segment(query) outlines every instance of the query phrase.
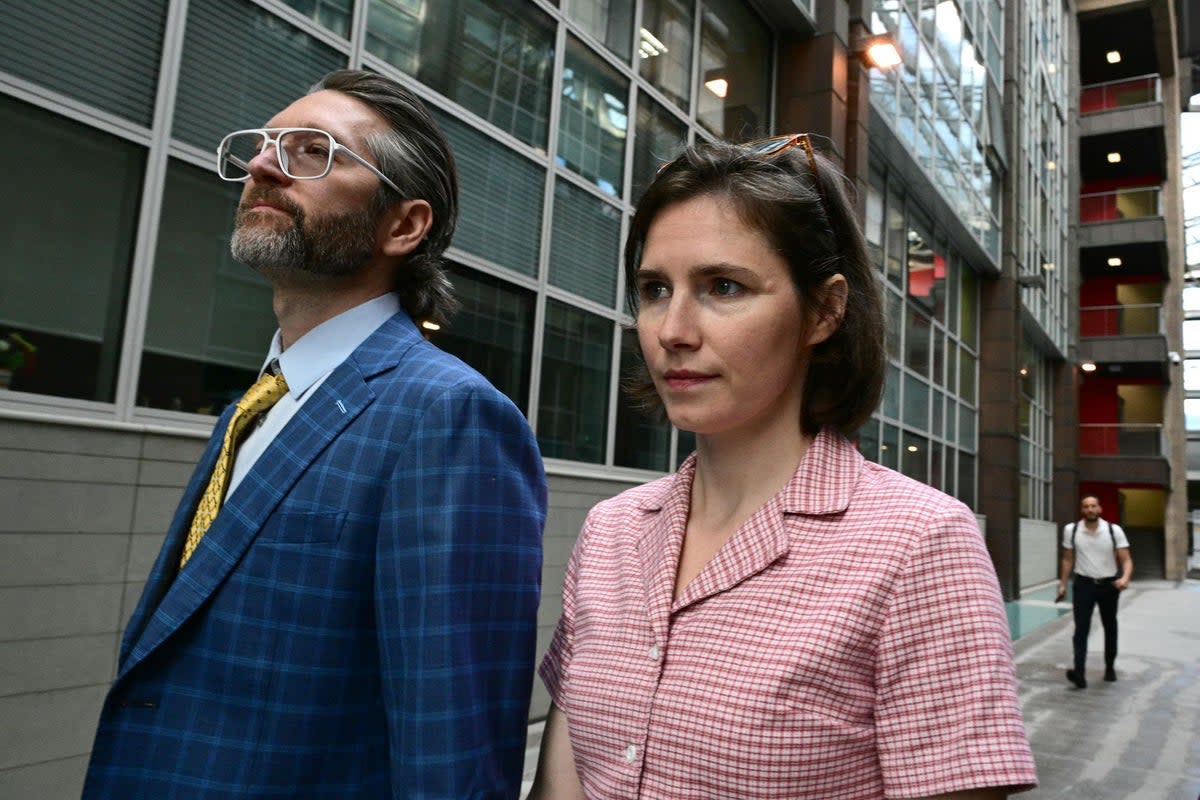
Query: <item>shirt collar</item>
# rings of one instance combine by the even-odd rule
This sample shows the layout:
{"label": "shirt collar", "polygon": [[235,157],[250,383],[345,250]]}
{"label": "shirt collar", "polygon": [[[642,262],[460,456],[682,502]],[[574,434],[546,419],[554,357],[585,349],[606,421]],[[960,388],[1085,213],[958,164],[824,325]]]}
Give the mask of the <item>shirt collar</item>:
{"label": "shirt collar", "polygon": [[281,332],[276,330],[260,374],[267,370],[272,360],[277,359],[292,396],[299,399],[321,378],[347,359],[376,329],[400,310],[399,297],[393,293],[388,293],[367,301],[323,322],[308,332],[284,351],[281,346]]}
{"label": "shirt collar", "polygon": [[[826,428],[819,433],[807,450],[793,476],[781,491],[782,507],[785,513],[819,515],[839,513],[847,509],[865,459],[851,442],[834,430]],[[658,491],[646,495],[641,502],[643,510],[660,510],[674,493],[689,494],[695,469],[696,454],[692,453],[680,466],[676,474],[669,480],[663,481]]]}

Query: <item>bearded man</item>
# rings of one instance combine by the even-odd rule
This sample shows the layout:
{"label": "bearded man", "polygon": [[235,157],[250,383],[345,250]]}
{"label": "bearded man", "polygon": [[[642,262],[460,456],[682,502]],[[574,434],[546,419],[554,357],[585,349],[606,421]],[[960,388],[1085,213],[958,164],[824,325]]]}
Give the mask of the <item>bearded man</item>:
{"label": "bearded man", "polygon": [[546,488],[540,452],[521,412],[479,374],[423,339],[417,321],[446,319],[454,303],[440,258],[453,233],[457,207],[456,172],[448,144],[419,100],[397,82],[366,72],[343,70],[331,74],[259,129],[233,132],[218,147],[218,174],[245,183],[232,242],[233,255],[270,281],[278,327],[257,383],[221,416],[175,515],[122,642],[117,676],[103,707],[84,790],[84,798],[515,798],[519,795],[535,646]]}

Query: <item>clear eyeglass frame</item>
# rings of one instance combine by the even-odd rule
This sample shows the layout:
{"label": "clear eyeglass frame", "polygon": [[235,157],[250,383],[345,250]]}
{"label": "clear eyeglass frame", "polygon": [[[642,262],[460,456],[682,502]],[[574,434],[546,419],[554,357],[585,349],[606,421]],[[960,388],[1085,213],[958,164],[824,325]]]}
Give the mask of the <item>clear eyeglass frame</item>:
{"label": "clear eyeglass frame", "polygon": [[[221,179],[232,182],[246,182],[249,178],[249,160],[241,158],[233,152],[232,145],[241,137],[253,135],[260,139],[254,155],[261,153],[270,145],[274,145],[276,160],[282,172],[293,180],[314,180],[326,177],[332,169],[335,155],[340,152],[345,154],[369,170],[398,194],[403,195],[399,187],[375,166],[351,149],[341,144],[327,131],[314,128],[291,127],[279,128],[246,129],[231,132],[222,139],[217,148],[217,172]],[[328,142],[324,167],[311,174],[295,174],[291,168],[293,156],[280,142],[289,134],[314,134],[324,137]]]}

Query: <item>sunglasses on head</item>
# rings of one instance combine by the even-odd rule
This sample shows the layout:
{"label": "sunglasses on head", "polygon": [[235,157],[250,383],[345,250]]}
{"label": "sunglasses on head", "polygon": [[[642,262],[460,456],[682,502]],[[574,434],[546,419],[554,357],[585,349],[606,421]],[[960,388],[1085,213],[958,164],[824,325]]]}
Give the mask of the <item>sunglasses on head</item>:
{"label": "sunglasses on head", "polygon": [[[820,174],[817,167],[814,150],[809,133],[779,135],[751,141],[737,145],[749,150],[759,157],[765,159],[770,159],[797,146],[803,147],[814,184],[823,210],[829,217],[829,208]],[[671,161],[661,165],[655,175],[661,175],[675,161]]]}

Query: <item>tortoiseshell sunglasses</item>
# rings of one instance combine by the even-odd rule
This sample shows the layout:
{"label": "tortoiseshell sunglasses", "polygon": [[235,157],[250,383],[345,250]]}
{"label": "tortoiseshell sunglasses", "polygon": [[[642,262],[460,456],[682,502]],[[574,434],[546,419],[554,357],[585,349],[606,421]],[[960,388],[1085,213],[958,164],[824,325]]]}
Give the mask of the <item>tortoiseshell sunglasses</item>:
{"label": "tortoiseshell sunglasses", "polygon": [[[817,168],[814,150],[809,133],[779,135],[751,141],[737,145],[751,150],[757,156],[768,159],[787,151],[796,146],[801,146],[804,150],[821,205],[827,216],[829,216],[829,209],[822,181]],[[661,165],[656,172],[656,176],[660,174],[675,161],[670,161]]]}

